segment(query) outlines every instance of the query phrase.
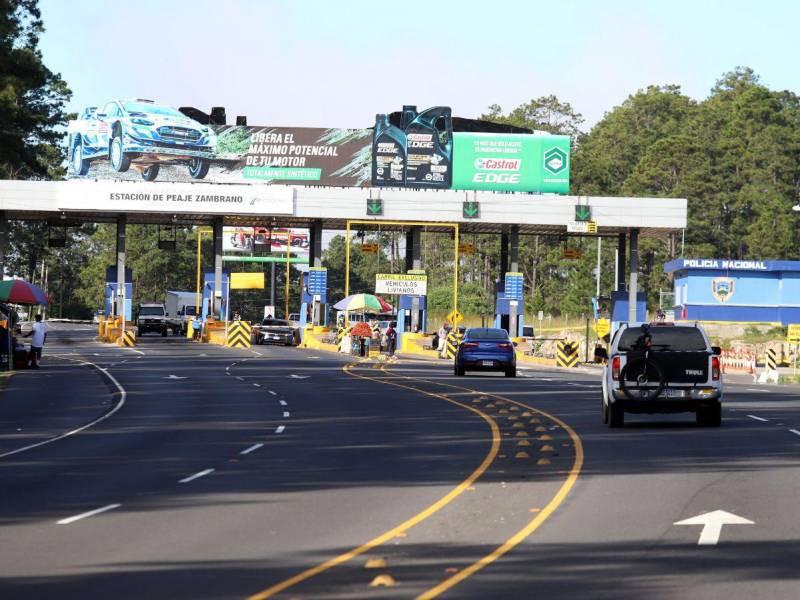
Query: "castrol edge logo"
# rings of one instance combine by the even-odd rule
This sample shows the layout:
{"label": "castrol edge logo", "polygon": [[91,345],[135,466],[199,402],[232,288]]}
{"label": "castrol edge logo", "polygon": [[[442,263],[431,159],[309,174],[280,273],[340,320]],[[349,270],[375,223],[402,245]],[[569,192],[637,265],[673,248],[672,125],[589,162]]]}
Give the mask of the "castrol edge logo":
{"label": "castrol edge logo", "polygon": [[474,163],[475,169],[479,170],[498,171],[519,171],[521,166],[521,159],[504,159],[482,158],[477,158]]}

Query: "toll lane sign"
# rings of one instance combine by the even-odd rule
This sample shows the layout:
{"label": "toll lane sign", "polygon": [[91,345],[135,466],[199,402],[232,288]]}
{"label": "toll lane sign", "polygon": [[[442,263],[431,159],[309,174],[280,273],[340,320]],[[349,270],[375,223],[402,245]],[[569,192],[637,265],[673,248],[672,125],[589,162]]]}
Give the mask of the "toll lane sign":
{"label": "toll lane sign", "polygon": [[446,318],[448,322],[450,322],[454,327],[458,325],[464,318],[462,314],[456,309],[455,309],[449,313]]}
{"label": "toll lane sign", "polygon": [[375,288],[377,294],[394,294],[416,296],[427,296],[427,275],[413,274],[376,274],[376,284]]}
{"label": "toll lane sign", "polygon": [[791,343],[800,343],[800,324],[789,324],[788,326],[787,341]]}

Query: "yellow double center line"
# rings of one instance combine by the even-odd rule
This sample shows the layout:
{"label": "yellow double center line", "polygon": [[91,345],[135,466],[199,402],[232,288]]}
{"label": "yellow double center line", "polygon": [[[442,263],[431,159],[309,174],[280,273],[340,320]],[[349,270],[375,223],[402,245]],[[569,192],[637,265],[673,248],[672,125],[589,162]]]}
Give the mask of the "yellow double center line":
{"label": "yellow double center line", "polygon": [[[263,600],[357,557],[397,537],[442,509],[471,487],[475,481],[484,474],[496,457],[500,448],[501,436],[499,428],[493,418],[477,408],[452,399],[446,395],[427,391],[395,381],[365,376],[352,371],[353,364],[347,364],[342,370],[353,377],[411,390],[465,408],[478,415],[489,425],[492,436],[492,443],[489,451],[479,466],[464,480],[443,497],[425,509],[397,526],[361,545],[287,579],[251,596],[247,600]],[[558,507],[569,493],[578,477],[583,464],[583,450],[580,438],[566,423],[547,413],[523,403],[494,394],[485,394],[468,388],[400,375],[392,374],[392,378],[414,381],[425,381],[436,385],[475,393],[511,403],[535,412],[560,425],[569,435],[575,447],[575,459],[566,479],[555,495],[533,520],[494,550],[436,586],[422,593],[418,598],[425,599],[435,598],[506,554],[534,532]],[[382,365],[381,372],[389,374]]]}

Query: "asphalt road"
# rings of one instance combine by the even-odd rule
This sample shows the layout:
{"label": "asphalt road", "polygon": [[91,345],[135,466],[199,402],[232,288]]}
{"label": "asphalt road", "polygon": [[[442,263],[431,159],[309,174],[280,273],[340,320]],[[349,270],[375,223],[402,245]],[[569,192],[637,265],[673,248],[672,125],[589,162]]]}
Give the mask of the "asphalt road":
{"label": "asphalt road", "polygon": [[[593,373],[524,369],[516,380],[491,375],[455,378],[449,364],[402,359],[389,365],[357,364],[333,354],[260,345],[249,351],[194,344],[180,338],[143,337],[135,351],[93,343],[93,327],[57,325],[49,338],[42,370],[15,375],[0,398],[0,598],[398,598],[420,597],[527,598],[535,596],[605,598],[797,598],[800,594],[800,432],[798,389],[748,384],[728,385],[722,428],[698,428],[692,415],[628,416],[624,429],[608,430],[599,417],[599,377]],[[722,526],[717,545],[697,545],[703,526],[673,524],[715,510],[725,510],[754,523]]]}

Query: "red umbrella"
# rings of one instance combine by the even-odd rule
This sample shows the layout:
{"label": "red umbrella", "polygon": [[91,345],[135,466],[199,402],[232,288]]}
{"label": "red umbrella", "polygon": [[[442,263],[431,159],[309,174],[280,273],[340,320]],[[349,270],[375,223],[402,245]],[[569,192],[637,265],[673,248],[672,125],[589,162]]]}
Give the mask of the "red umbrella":
{"label": "red umbrella", "polygon": [[11,304],[40,305],[48,306],[49,302],[47,297],[40,287],[22,280],[5,280],[0,282],[0,300]]}
{"label": "red umbrella", "polygon": [[391,312],[393,309],[392,305],[385,301],[382,297],[378,296],[376,296],[379,302],[381,307],[381,311],[385,313]]}

